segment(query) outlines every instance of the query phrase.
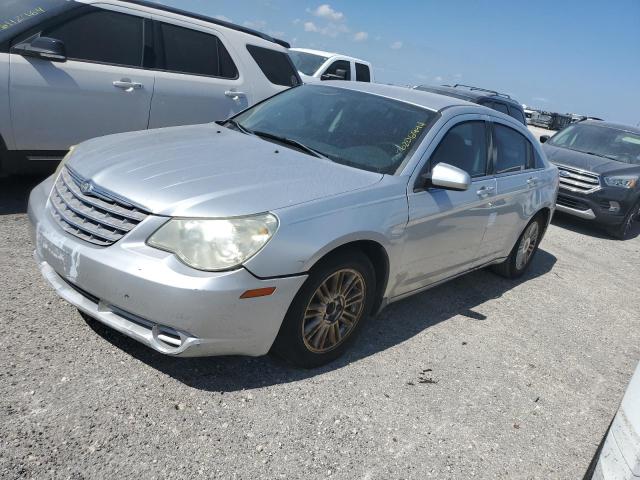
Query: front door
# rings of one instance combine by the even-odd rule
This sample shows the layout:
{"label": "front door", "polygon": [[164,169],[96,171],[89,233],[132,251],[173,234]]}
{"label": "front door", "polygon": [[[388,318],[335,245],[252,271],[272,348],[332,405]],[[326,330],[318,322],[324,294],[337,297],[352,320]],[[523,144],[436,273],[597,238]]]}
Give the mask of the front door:
{"label": "front door", "polygon": [[11,54],[10,97],[16,147],[20,150],[60,151],[87,139],[113,133],[147,129],[154,84],[154,73],[142,69],[144,19],[138,16],[86,6],[69,18],[42,31],[39,35],[55,38],[64,42],[68,60],[64,62],[54,62]]}
{"label": "front door", "polygon": [[447,163],[467,171],[472,178],[470,189],[462,192],[431,188],[416,192],[411,191],[408,196],[409,218],[403,263],[403,270],[407,272],[396,293],[400,295],[435,283],[474,267],[478,264],[478,256],[488,222],[493,212],[492,200],[496,191],[496,181],[488,172],[488,149],[486,122],[481,120],[458,121],[445,134],[426,165],[425,171],[442,162]]}

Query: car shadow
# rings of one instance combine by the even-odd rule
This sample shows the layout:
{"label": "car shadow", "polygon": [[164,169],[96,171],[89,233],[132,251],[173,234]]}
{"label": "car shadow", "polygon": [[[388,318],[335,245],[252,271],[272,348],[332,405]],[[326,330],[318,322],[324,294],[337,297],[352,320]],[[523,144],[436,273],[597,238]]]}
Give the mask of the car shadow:
{"label": "car shadow", "polygon": [[26,213],[27,209],[29,193],[35,186],[46,178],[46,175],[39,175],[37,176],[10,176],[0,177],[0,215],[19,214]]}
{"label": "car shadow", "polygon": [[[467,318],[471,321],[491,321],[491,318],[477,312],[475,308],[489,300],[501,297],[506,292],[518,285],[550,272],[556,262],[556,257],[540,248],[527,274],[517,280],[508,280],[498,276],[485,269],[471,273],[429,290],[390,305],[379,315],[370,319],[351,349],[342,357],[328,365],[312,370],[304,370],[289,365],[270,355],[261,357],[227,357],[179,358],[163,355],[94,320],[87,320],[88,325],[100,336],[115,346],[155,369],[160,371],[191,387],[202,390],[228,392],[298,381],[335,370],[404,342],[428,328],[459,315]],[[393,328],[387,328],[390,322],[394,323]]]}
{"label": "car shadow", "polygon": [[[621,241],[611,236],[601,227],[588,220],[584,220],[577,217],[560,212],[556,212],[553,217],[552,224],[579,234],[587,235],[595,238],[616,241]],[[636,238],[640,236],[640,221],[636,221],[631,228],[630,234],[626,241]]]}

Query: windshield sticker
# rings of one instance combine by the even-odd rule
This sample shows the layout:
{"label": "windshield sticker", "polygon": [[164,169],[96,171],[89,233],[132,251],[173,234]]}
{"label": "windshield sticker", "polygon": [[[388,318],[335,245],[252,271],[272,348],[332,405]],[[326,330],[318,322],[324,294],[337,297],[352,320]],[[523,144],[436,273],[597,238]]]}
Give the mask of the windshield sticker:
{"label": "windshield sticker", "polygon": [[42,7],[36,7],[26,12],[9,19],[4,20],[0,20],[0,31],[3,31],[17,25],[27,19],[41,14],[47,11]]}
{"label": "windshield sticker", "polygon": [[426,123],[421,122],[417,122],[416,125],[409,133],[398,147],[403,152],[410,148],[413,143],[427,125]]}

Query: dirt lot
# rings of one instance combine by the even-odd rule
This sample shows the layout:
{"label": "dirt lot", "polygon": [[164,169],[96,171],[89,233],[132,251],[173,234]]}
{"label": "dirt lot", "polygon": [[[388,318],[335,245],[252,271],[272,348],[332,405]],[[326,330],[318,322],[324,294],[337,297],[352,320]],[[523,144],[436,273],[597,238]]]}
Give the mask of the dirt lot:
{"label": "dirt lot", "polygon": [[164,357],[99,325],[83,321],[75,309],[55,296],[34,265],[24,201],[33,180],[0,179],[0,470],[0,478],[195,478],[247,479],[268,478],[422,479],[427,478],[580,479],[615,410],[640,354],[638,267],[640,263],[640,236],[625,242],[613,240],[583,222],[559,216],[551,227],[528,275],[516,284],[482,270],[396,304],[371,321],[350,356],[317,371],[295,370],[270,358],[218,358],[183,360]]}

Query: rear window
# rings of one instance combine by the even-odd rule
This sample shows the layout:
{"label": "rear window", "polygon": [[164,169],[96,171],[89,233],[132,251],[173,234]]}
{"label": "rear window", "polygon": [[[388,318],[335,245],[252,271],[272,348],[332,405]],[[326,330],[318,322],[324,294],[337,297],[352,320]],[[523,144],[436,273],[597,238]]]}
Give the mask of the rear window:
{"label": "rear window", "polygon": [[494,109],[498,111],[506,114],[509,115],[508,107],[505,104],[497,102],[493,102],[492,107]]}
{"label": "rear window", "polygon": [[300,82],[298,75],[289,57],[286,53],[266,48],[253,45],[247,45],[247,49],[261,70],[270,82],[274,84],[289,87],[297,86]]}
{"label": "rear window", "polygon": [[361,64],[356,62],[355,66],[356,68],[356,81],[369,82],[371,81],[370,73],[370,69],[367,65]]}
{"label": "rear window", "polygon": [[238,71],[229,53],[220,40],[213,35],[165,23],[160,23],[159,28],[161,33],[162,51],[160,69],[173,72],[233,79],[238,77]]}
{"label": "rear window", "polygon": [[514,106],[509,106],[510,114],[512,117],[524,124],[526,124],[526,121],[522,110]]}

